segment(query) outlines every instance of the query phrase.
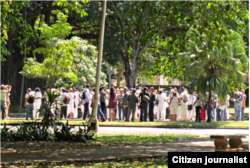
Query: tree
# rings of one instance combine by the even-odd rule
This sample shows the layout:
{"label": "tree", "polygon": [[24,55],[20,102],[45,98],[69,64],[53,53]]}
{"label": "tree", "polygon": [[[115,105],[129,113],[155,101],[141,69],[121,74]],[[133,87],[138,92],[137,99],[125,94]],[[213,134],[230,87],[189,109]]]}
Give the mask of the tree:
{"label": "tree", "polygon": [[[127,2],[109,2],[107,5],[111,13],[115,13],[115,15],[109,15],[113,17],[111,24],[117,27],[119,31],[114,33],[117,37],[117,43],[122,44],[121,48],[122,52],[121,56],[123,60],[120,62],[124,65],[125,73],[126,83],[129,88],[135,87],[135,83],[138,70],[138,65],[144,63],[140,60],[142,59],[142,55],[146,48],[153,44],[157,37],[162,34],[166,32],[170,37],[173,32],[184,32],[188,30],[186,26],[183,24],[182,16],[183,18],[183,12],[181,13],[184,4],[190,6],[188,2],[147,2],[149,1],[141,2]],[[109,14],[107,18],[108,21]]]}
{"label": "tree", "polygon": [[[227,84],[228,81],[233,81],[236,83],[241,83],[245,80],[242,71],[247,67],[247,63],[248,59],[245,53],[245,45],[243,40],[241,36],[237,33],[231,30],[228,31],[228,40],[220,43],[220,45],[213,45],[208,42],[208,35],[202,33],[202,37],[198,43],[195,39],[200,36],[199,30],[191,28],[186,35],[187,44],[186,42],[186,52],[179,54],[178,63],[179,66],[185,67],[186,71],[184,72],[184,76],[186,81],[190,81],[189,86],[191,90],[195,88],[197,92],[202,92],[205,96],[208,91],[208,108],[207,110],[208,114],[208,118],[207,122],[211,122],[211,103],[212,91],[218,94],[218,95],[222,100],[226,100],[226,96],[229,91]],[[219,37],[219,34],[214,33],[213,35]],[[209,35],[212,36],[211,32]],[[223,46],[222,48],[219,46]]]}
{"label": "tree", "polygon": [[82,87],[83,83],[82,82],[92,81],[93,85],[95,72],[94,63],[96,63],[96,48],[78,37],[73,37],[69,40],[64,40],[69,34],[73,28],[67,23],[67,16],[62,14],[63,13],[58,13],[57,17],[58,19],[55,24],[50,27],[46,24],[44,24],[40,27],[36,27],[36,29],[40,30],[42,39],[41,43],[44,47],[37,48],[34,52],[34,54],[38,53],[44,55],[44,59],[42,63],[40,63],[34,58],[28,58],[24,65],[23,70],[21,74],[29,78],[40,78],[47,79],[47,85],[51,87],[54,85],[61,86],[69,86],[63,82],[75,83],[75,87],[77,85]]}
{"label": "tree", "polygon": [[[200,34],[196,36],[196,42],[201,40],[198,38],[202,38],[202,34],[206,34],[208,38],[207,41],[212,45],[221,45],[221,42],[227,40],[228,29],[231,29],[242,35],[245,42],[248,44],[248,30],[247,32],[249,26],[248,21],[248,7],[247,9],[248,2],[219,2],[203,1],[199,2],[189,2],[189,6],[187,6],[180,10],[187,11],[185,16],[181,18],[188,27],[193,27],[198,30]],[[144,61],[146,65],[142,64],[138,64],[143,67],[138,67],[143,71],[147,66],[147,71],[141,73],[145,76],[162,75],[166,77],[176,78],[182,80],[184,75],[185,67],[181,66],[178,66],[177,61],[179,52],[185,52],[185,44],[187,39],[185,37],[186,32],[180,33],[173,33],[169,36],[167,32],[160,35],[160,37],[155,40],[155,43],[151,44],[145,51],[143,59],[149,61]],[[215,32],[221,36],[211,35]]]}
{"label": "tree", "polygon": [[[15,1],[1,1],[1,32],[2,36],[1,41],[1,61],[6,60],[5,62],[1,62],[1,83],[11,84],[13,88],[11,95],[12,107],[17,103],[21,103],[20,98],[21,93],[26,90],[27,87],[33,88],[37,87],[44,88],[46,81],[42,79],[38,78],[24,78],[19,72],[23,69],[25,57],[29,58],[33,58],[33,51],[37,48],[41,47],[40,41],[42,40],[40,37],[40,32],[35,29],[35,25],[38,18],[41,22],[44,22],[50,26],[56,23],[57,17],[56,11],[63,12],[71,16],[75,16],[74,18],[70,18],[70,21],[76,24],[84,21],[80,18],[86,16],[87,1],[79,1],[81,0],[71,1],[58,0],[56,1],[21,1],[23,2]],[[44,58],[42,54],[37,53],[36,58],[38,62],[43,62]],[[20,85],[20,81],[24,81],[24,85]],[[76,29],[75,25],[73,29]]]}

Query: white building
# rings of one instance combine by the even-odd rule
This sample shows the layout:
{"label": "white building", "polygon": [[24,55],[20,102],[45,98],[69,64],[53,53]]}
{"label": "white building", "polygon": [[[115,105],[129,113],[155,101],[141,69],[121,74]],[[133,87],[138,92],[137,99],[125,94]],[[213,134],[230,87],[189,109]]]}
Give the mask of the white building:
{"label": "white building", "polygon": [[155,77],[153,81],[154,82],[147,81],[147,78],[144,78],[138,79],[138,82],[142,84],[142,86],[150,85],[155,86],[181,86],[183,83],[177,79],[173,79],[166,77],[167,78],[163,78],[163,75],[161,75],[156,77]]}

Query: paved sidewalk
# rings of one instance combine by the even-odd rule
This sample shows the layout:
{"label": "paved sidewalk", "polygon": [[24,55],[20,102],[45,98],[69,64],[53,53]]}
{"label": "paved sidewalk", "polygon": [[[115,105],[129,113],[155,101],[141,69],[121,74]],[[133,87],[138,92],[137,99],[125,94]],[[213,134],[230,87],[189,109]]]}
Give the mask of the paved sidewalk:
{"label": "paved sidewalk", "polygon": [[[139,146],[110,147],[97,147],[82,149],[68,150],[64,151],[44,152],[31,152],[27,154],[11,153],[1,154],[1,164],[12,163],[27,162],[31,161],[36,162],[40,161],[49,162],[54,162],[77,161],[85,161],[104,160],[122,158],[132,158],[130,157],[136,158],[157,156],[161,156],[166,155],[170,152],[214,152],[215,148],[213,139],[206,137],[200,137],[198,138],[194,138],[181,141],[170,142],[166,144],[143,145]],[[246,139],[242,139],[245,143],[249,141],[249,137]]]}

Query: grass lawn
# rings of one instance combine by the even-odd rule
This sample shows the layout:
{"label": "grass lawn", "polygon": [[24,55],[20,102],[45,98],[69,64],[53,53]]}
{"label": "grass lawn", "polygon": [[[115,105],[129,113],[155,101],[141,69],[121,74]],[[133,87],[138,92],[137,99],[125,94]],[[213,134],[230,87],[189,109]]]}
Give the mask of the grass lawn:
{"label": "grass lawn", "polygon": [[77,168],[90,167],[106,167],[110,168],[115,167],[121,167],[125,168],[138,167],[144,168],[145,167],[155,167],[168,168],[168,156],[159,156],[161,157],[145,158],[130,158],[124,159],[108,160],[89,162],[74,162],[54,163],[46,163],[42,162],[38,163],[32,163],[32,162],[25,164],[24,163],[13,165],[13,167],[10,166],[12,165],[3,165],[3,168],[14,168],[18,167],[19,168],[23,168],[29,165],[30,168],[40,167],[57,168],[72,168],[79,167]]}
{"label": "grass lawn", "polygon": [[[70,141],[62,142],[40,141],[21,141],[5,142],[1,142],[1,150],[3,151],[7,151],[8,149],[12,149],[19,153],[23,153],[36,152],[57,151],[75,149],[80,149],[93,147],[100,146],[98,147],[120,146],[130,146],[141,145],[158,144],[162,144],[178,140],[178,136],[179,137],[183,135],[154,135],[156,136],[150,135],[98,135],[96,140],[89,141],[85,143],[81,142],[68,142]],[[197,137],[196,135],[190,135],[189,138],[192,138]]]}
{"label": "grass lawn", "polygon": [[[165,122],[157,122],[159,121],[151,122],[141,122],[137,121],[133,122],[113,121],[111,122],[107,121],[105,122],[99,122],[99,125],[102,126],[136,126],[140,127],[141,126],[156,127],[183,128],[249,128],[249,121],[245,122],[233,122],[235,121],[227,122],[214,122],[208,123],[204,121],[200,123],[192,122]],[[26,120],[4,120],[6,121],[1,121],[1,124],[5,123],[8,124],[16,124],[26,122]],[[67,121],[69,121],[70,126],[71,125],[82,125],[82,123],[86,123],[86,121],[74,119],[72,119]],[[58,120],[61,122],[66,122],[67,120]],[[40,120],[36,121],[38,122],[38,123],[42,121]],[[32,122],[32,120],[29,120],[29,122]]]}

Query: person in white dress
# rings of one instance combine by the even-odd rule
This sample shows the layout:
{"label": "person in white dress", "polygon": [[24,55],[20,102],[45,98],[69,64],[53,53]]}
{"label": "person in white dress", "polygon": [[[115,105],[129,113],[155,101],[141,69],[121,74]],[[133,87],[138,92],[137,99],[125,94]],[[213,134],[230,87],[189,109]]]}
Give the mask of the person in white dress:
{"label": "person in white dress", "polygon": [[74,106],[73,113],[73,118],[78,118],[78,106],[80,97],[80,93],[77,89],[76,86],[73,91],[75,92],[73,92],[74,96],[74,104],[73,108]]}
{"label": "person in white dress", "polygon": [[[156,119],[158,110],[158,105],[157,103],[154,107],[154,119]],[[155,91],[156,99],[157,99],[158,92],[157,88]],[[155,116],[156,116],[156,117],[155,118]]]}
{"label": "person in white dress", "polygon": [[94,93],[92,89],[89,89],[89,112],[91,117],[92,115],[92,106],[90,105],[92,105]]}
{"label": "person in white dress", "polygon": [[192,93],[190,91],[188,94],[188,109],[187,120],[194,121],[195,120],[194,115],[194,113],[193,106],[192,106],[194,102],[194,97]]}
{"label": "person in white dress", "polygon": [[[137,102],[136,107],[135,120],[139,120],[140,118],[140,108],[138,108],[138,104]],[[136,96],[138,97],[141,92],[141,90],[139,87],[136,91]]]}
{"label": "person in white dress", "polygon": [[165,117],[165,107],[164,103],[166,99],[166,98],[162,92],[163,91],[159,91],[157,95],[158,104],[157,119],[159,121],[164,121]]}
{"label": "person in white dress", "polygon": [[[195,121],[196,119],[196,109],[194,108],[196,104],[194,104],[192,113],[194,114],[193,117]],[[197,98],[196,92],[193,92],[193,96],[194,102],[196,102],[196,98]]]}
{"label": "person in white dress", "polygon": [[35,90],[35,95],[34,93],[35,97],[34,106],[33,116],[34,118],[39,119],[39,115],[41,113],[37,111],[39,110],[41,106],[42,101],[41,97],[42,99],[42,93],[40,89],[41,88],[36,87]]}
{"label": "person in white dress", "polygon": [[68,96],[70,97],[70,101],[68,105],[67,112],[67,117],[69,114],[71,119],[73,117],[74,107],[74,95],[73,90],[71,87],[68,91]]}
{"label": "person in white dress", "polygon": [[[180,121],[181,119],[181,103],[180,105],[181,101],[179,101],[178,106],[177,114],[176,117],[176,121]],[[176,95],[178,99],[179,97],[180,93],[179,95],[178,91],[176,91]],[[176,90],[178,89],[174,89]]]}
{"label": "person in white dress", "polygon": [[180,97],[181,101],[181,113],[180,117],[181,116],[180,120],[183,121],[187,121],[187,110],[188,100],[188,96],[184,87],[181,89]]}
{"label": "person in white dress", "polygon": [[167,95],[165,89],[162,89],[162,95],[164,98],[164,106],[165,114],[164,115],[165,117],[163,121],[167,120],[166,119],[166,114],[168,106],[169,106],[167,102]]}
{"label": "person in white dress", "polygon": [[178,93],[174,92],[171,94],[173,95],[170,99],[170,121],[175,121],[177,120],[177,116],[178,108],[180,100],[178,96],[177,98],[177,94]]}

